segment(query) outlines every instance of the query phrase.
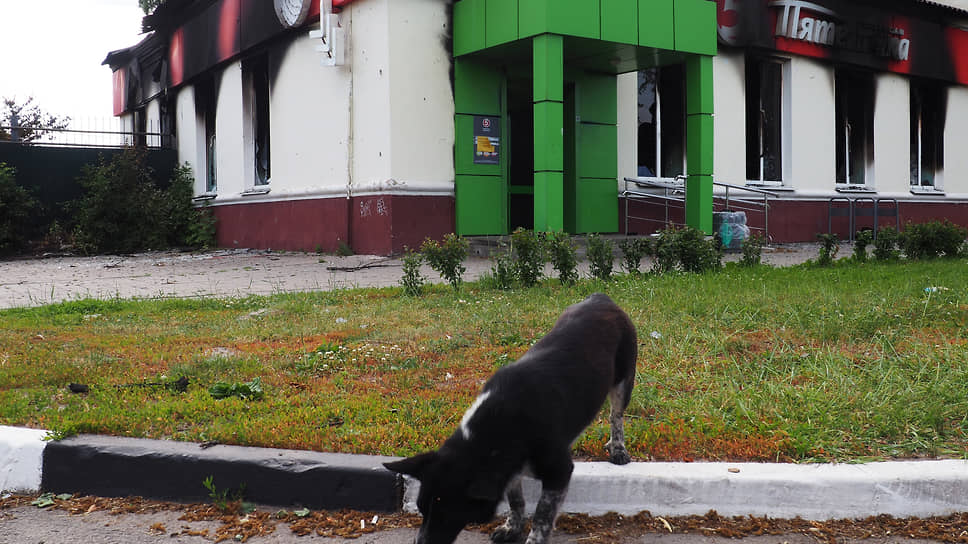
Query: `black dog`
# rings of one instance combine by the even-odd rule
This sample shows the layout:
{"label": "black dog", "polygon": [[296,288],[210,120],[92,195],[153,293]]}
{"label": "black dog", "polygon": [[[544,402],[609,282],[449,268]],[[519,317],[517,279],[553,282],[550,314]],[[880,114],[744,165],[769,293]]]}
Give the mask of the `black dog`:
{"label": "black dog", "polygon": [[521,475],[525,471],[542,482],[542,492],[534,514],[527,544],[546,544],[572,475],[571,445],[596,416],[606,397],[610,400],[611,437],[606,446],[611,462],[620,465],[631,461],[624,443],[623,414],[632,392],[637,352],[636,330],[626,313],[604,294],[595,294],[565,310],[551,331],[524,354],[518,361],[498,371],[484,386],[480,395],[466,412],[459,427],[438,450],[384,465],[390,470],[415,477],[421,482],[417,506],[424,518],[416,540],[417,544],[451,544],[466,524],[490,522],[505,492],[511,510],[506,522],[490,536],[494,542],[520,541],[525,523]]}

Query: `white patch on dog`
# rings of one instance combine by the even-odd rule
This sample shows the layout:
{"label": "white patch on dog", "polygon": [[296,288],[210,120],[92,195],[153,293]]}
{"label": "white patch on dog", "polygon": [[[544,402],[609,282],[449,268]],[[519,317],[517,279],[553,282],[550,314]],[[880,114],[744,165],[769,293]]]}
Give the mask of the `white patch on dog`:
{"label": "white patch on dog", "polygon": [[471,437],[471,432],[469,426],[469,424],[475,413],[484,402],[491,394],[491,391],[486,391],[477,397],[471,406],[467,410],[463,416],[460,425],[462,435],[465,440],[469,440]]}

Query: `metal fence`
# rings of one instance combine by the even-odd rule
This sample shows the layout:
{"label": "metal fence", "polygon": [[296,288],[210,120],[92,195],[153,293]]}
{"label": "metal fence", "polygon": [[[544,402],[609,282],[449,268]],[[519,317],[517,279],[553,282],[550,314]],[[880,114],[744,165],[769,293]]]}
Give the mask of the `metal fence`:
{"label": "metal fence", "polygon": [[136,145],[151,148],[172,148],[172,136],[160,130],[156,123],[148,123],[144,130],[124,129],[120,118],[99,119],[89,118],[90,119],[71,120],[66,128],[52,127],[29,127],[0,125],[0,144],[16,144],[42,146],[72,147],[113,148]]}

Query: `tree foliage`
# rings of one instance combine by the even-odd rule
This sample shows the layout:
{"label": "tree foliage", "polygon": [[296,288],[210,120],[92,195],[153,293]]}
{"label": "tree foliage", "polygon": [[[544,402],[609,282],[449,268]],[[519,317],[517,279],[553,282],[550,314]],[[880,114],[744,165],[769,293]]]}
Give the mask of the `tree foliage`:
{"label": "tree foliage", "polygon": [[64,116],[59,116],[48,113],[35,103],[32,96],[19,103],[16,98],[3,97],[0,109],[0,141],[10,141],[13,136],[10,130],[1,127],[18,127],[18,141],[29,143],[42,137],[50,130],[59,130],[67,128],[71,118]]}
{"label": "tree foliage", "polygon": [[164,2],[164,0],[138,0],[139,5],[145,14],[149,14],[153,12],[158,6]]}

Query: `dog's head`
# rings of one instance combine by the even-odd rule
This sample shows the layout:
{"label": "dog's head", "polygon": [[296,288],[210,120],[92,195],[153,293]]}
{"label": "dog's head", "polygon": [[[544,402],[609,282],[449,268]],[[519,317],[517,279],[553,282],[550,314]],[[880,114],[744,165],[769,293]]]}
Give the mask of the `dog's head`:
{"label": "dog's head", "polygon": [[421,482],[417,505],[424,519],[415,543],[420,544],[451,544],[463,528],[469,523],[484,523],[491,520],[504,491],[504,483],[495,475],[487,473],[461,462],[459,457],[441,450],[422,454],[395,462],[384,463],[389,470],[414,477]]}

